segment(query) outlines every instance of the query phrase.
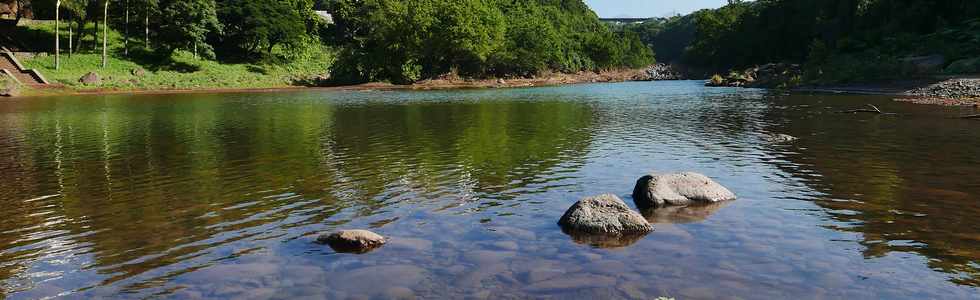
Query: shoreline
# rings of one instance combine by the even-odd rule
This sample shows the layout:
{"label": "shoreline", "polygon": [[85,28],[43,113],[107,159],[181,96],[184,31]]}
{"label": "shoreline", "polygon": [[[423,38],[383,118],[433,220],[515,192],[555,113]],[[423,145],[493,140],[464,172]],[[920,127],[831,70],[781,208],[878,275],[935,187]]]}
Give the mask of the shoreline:
{"label": "shoreline", "polygon": [[816,86],[804,86],[791,89],[790,92],[807,93],[820,93],[894,96],[893,101],[918,104],[947,106],[980,106],[980,76],[969,75],[967,76],[941,76],[929,78],[898,80],[855,84]]}
{"label": "shoreline", "polygon": [[380,90],[385,91],[408,90],[439,90],[538,87],[593,83],[604,83],[638,81],[651,81],[644,77],[646,69],[628,69],[626,70],[613,70],[598,72],[580,72],[571,74],[553,73],[531,78],[489,79],[466,79],[455,77],[450,77],[424,80],[408,85],[399,85],[381,82],[372,82],[359,84],[328,86],[285,86],[254,88],[198,88],[122,89],[109,88],[79,89],[63,86],[20,87],[28,92],[13,96],[2,97],[8,99],[18,99],[72,96],[127,95],[205,94],[210,93],[220,94],[229,93],[267,93],[283,91],[363,91]]}
{"label": "shoreline", "polygon": [[[210,94],[265,93],[288,91],[406,91],[486,89],[557,86],[590,83],[607,83],[641,81],[654,81],[645,76],[645,69],[629,69],[597,72],[582,72],[570,74],[553,73],[531,78],[491,79],[469,79],[450,77],[425,80],[408,85],[401,85],[379,82],[373,82],[349,85],[323,86],[286,86],[255,88],[173,88],[151,89],[76,89],[69,87],[28,87],[29,93],[3,98],[10,99],[22,99],[67,96],[132,95]],[[940,78],[890,81],[870,83],[816,86],[804,86],[788,89],[792,93],[814,93],[895,96],[894,101],[921,104],[947,106],[980,106],[980,97],[946,97],[926,94],[916,94],[911,91],[939,85],[945,82],[964,80],[972,80],[980,84],[980,76],[951,77]]]}

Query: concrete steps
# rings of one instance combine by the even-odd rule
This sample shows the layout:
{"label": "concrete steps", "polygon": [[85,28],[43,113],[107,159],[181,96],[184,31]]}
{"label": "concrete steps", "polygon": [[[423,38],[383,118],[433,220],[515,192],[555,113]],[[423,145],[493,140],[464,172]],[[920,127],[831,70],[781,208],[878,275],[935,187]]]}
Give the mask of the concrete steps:
{"label": "concrete steps", "polygon": [[40,86],[49,84],[49,82],[37,71],[33,69],[25,69],[11,52],[5,48],[0,51],[0,76],[5,76],[12,78],[20,84],[32,86]]}

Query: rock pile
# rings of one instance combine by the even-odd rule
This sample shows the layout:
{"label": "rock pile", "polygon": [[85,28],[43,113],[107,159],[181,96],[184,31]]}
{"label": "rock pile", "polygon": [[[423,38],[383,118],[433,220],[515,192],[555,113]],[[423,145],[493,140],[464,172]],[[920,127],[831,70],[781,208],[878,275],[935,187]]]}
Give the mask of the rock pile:
{"label": "rock pile", "polygon": [[684,76],[679,72],[671,65],[667,64],[659,63],[649,67],[646,71],[647,80],[655,81],[670,80],[683,80]]}
{"label": "rock pile", "polygon": [[798,85],[802,74],[802,68],[799,64],[772,63],[750,68],[740,71],[733,70],[726,76],[715,75],[704,85],[718,87],[737,87],[760,88],[783,88]]}
{"label": "rock pile", "polygon": [[973,79],[953,79],[944,81],[924,87],[915,89],[907,92],[907,94],[914,96],[941,98],[980,98],[980,78],[975,78]]}

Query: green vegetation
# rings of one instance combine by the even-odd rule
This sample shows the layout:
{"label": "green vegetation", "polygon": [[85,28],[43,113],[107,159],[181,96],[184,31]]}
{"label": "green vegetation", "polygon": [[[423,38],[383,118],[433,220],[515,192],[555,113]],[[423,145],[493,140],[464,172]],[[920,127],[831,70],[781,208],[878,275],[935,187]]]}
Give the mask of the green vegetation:
{"label": "green vegetation", "polygon": [[[195,56],[191,51],[177,50],[167,56],[138,49],[131,49],[129,55],[123,54],[122,34],[109,30],[109,60],[105,69],[101,69],[101,51],[84,51],[70,55],[62,54],[61,69],[55,70],[54,55],[43,55],[22,61],[26,68],[38,68],[49,81],[80,89],[115,88],[126,89],[185,89],[208,88],[266,88],[305,84],[314,77],[324,74],[333,60],[332,52],[315,37],[306,37],[297,44],[287,48],[277,46],[271,55],[260,56],[256,61],[241,63],[206,59],[202,56]],[[53,22],[36,22],[23,30],[25,36],[37,35],[53,38]],[[87,85],[80,83],[79,79],[88,72],[95,72],[102,77],[102,83]],[[143,70],[143,75],[134,74],[136,70]]]}
{"label": "green vegetation", "polygon": [[326,7],[333,14],[336,24],[328,29],[329,40],[340,48],[338,60],[331,73],[337,80],[350,83],[373,81],[389,81],[397,83],[407,83],[448,74],[456,74],[473,77],[506,76],[531,76],[544,71],[577,72],[576,71],[639,67],[653,63],[653,53],[633,33],[614,33],[599,21],[597,17],[582,0],[464,0],[460,1],[438,0],[409,1],[405,0],[327,0]]}
{"label": "green vegetation", "polygon": [[[43,55],[24,61],[27,66],[41,70],[50,80],[78,88],[131,88],[135,89],[268,87],[324,81],[328,70],[334,83],[359,83],[371,81],[384,81],[403,84],[450,74],[473,78],[529,77],[548,72],[568,73],[642,67],[654,63],[654,55],[635,32],[609,30],[582,0],[470,0],[460,1],[438,0],[248,0],[62,0],[60,8],[55,6],[56,0],[31,0],[31,6],[37,19],[54,19],[56,14],[61,16],[60,43],[61,63],[59,68],[53,55]],[[46,21],[30,21],[14,30],[15,47],[29,51],[55,53],[55,25]],[[95,71],[105,80],[99,84],[85,85],[78,83],[80,76]],[[334,23],[330,25],[313,11],[314,7],[332,12]],[[104,59],[102,45],[105,37],[108,55]]]}
{"label": "green vegetation", "polygon": [[[722,73],[729,69],[741,69],[760,64],[784,62],[802,64],[807,82],[826,83],[901,78],[918,75],[903,60],[912,56],[943,55],[947,66],[958,60],[980,57],[980,6],[973,0],[930,1],[916,0],[825,0],[803,1],[783,0],[733,1],[721,8],[699,11],[687,16],[653,20],[645,24],[627,27],[628,31],[637,32],[646,43],[653,43],[660,59],[672,61],[675,57],[688,66],[707,69]],[[966,70],[975,70],[966,62],[960,62]],[[957,68],[948,68],[948,72],[957,72]],[[671,51],[681,51],[681,56]]]}
{"label": "green vegetation", "polygon": [[637,24],[626,24],[613,29],[613,30],[632,32],[636,34],[644,44],[649,45],[656,54],[657,60],[661,62],[670,63],[680,62],[684,55],[686,48],[694,41],[696,30],[695,15],[691,14],[682,16],[680,15],[663,18],[655,18],[645,22]]}

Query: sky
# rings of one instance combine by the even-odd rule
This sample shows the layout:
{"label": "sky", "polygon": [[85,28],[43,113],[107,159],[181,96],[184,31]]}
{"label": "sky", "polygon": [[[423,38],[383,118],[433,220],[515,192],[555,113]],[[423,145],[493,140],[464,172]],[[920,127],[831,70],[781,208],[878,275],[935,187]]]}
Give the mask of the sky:
{"label": "sky", "polygon": [[607,18],[632,17],[659,17],[677,14],[686,14],[704,8],[715,8],[720,7],[726,4],[728,0],[584,0],[600,17]]}

